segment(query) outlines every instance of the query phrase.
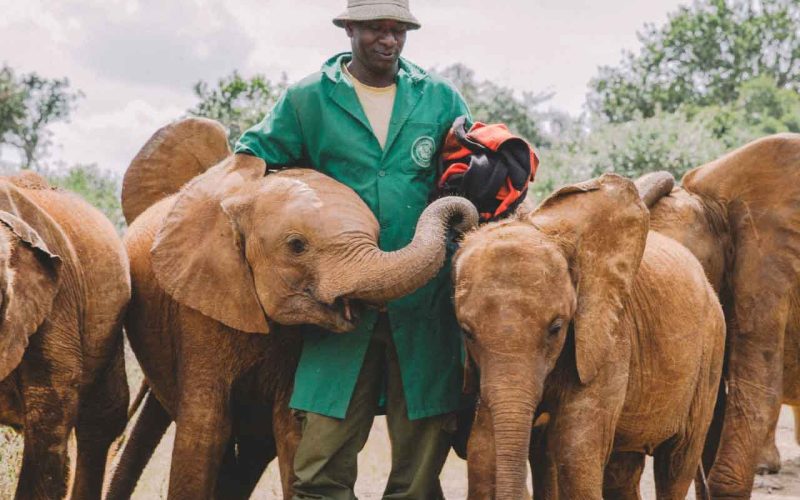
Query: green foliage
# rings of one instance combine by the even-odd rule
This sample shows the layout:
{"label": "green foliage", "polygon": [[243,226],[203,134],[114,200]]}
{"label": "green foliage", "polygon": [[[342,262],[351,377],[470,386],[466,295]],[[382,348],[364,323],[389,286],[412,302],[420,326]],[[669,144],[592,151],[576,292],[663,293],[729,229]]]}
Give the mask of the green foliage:
{"label": "green foliage", "polygon": [[591,169],[592,175],[599,175],[605,172],[615,172],[621,175],[634,178],[653,170],[667,170],[678,178],[690,169],[722,155],[726,149],[725,144],[715,136],[707,120],[696,119],[691,120],[683,112],[669,113],[658,112],[654,117],[640,118],[621,124],[605,123],[594,129],[582,144],[582,151],[587,157],[586,166]]}
{"label": "green foliage", "polygon": [[697,108],[688,107],[689,116],[696,115],[700,120],[707,121],[716,138],[720,138],[727,147],[735,147],[763,136],[783,132],[800,132],[800,94],[792,90],[779,88],[774,80],[767,76],[762,76],[745,83],[738,90],[739,96],[735,102],[726,105]]}
{"label": "green foliage", "polygon": [[216,120],[222,123],[229,131],[228,135],[229,143],[233,146],[243,132],[260,121],[271,109],[280,95],[287,85],[285,75],[282,81],[274,83],[262,75],[256,75],[249,79],[244,78],[235,70],[232,74],[219,80],[215,87],[204,81],[197,82],[194,87],[194,93],[200,102],[188,111],[189,115],[204,117]]}
{"label": "green foliage", "polygon": [[538,146],[546,143],[546,137],[542,130],[542,124],[546,120],[545,113],[536,109],[543,103],[551,98],[552,94],[536,94],[529,92],[525,92],[518,96],[511,89],[499,86],[487,80],[477,80],[473,70],[461,64],[456,64],[446,68],[438,73],[452,82],[458,89],[469,106],[474,120],[486,123],[505,123],[511,131],[526,139],[531,143]]}
{"label": "green foliage", "polygon": [[24,74],[17,76],[10,67],[4,65],[0,72],[0,145],[10,145],[21,152],[21,168],[26,169],[34,167],[46,155],[51,142],[51,134],[47,127],[51,123],[68,119],[76,101],[82,94],[78,92],[71,92],[68,79],[50,79],[41,77],[35,73]]}
{"label": "green foliage", "polygon": [[125,228],[125,222],[120,203],[121,180],[119,176],[109,171],[102,171],[95,165],[76,165],[63,172],[54,172],[47,175],[48,180],[52,185],[57,186],[78,194],[89,203],[103,212],[120,232]]}
{"label": "green foliage", "polygon": [[614,172],[633,178],[654,170],[667,170],[679,178],[689,169],[715,159],[728,151],[765,135],[783,132],[800,132],[800,95],[793,90],[780,88],[771,77],[761,76],[745,83],[736,89],[738,99],[728,104],[701,107],[686,105],[671,113],[660,111],[649,117],[637,116],[623,123],[613,123],[601,120],[573,129],[542,151],[542,168],[535,187],[540,196],[563,184],[581,180],[607,172]]}
{"label": "green foliage", "polygon": [[696,0],[693,5],[680,7],[663,28],[648,24],[639,35],[642,47],[639,53],[625,52],[619,67],[600,67],[600,73],[590,84],[589,106],[592,111],[615,123],[632,120],[639,116],[646,118],[654,116],[658,111],[675,112],[683,105],[706,106],[727,104],[737,101],[742,84],[760,76],[772,77],[778,88],[800,91],[800,3],[796,0]]}
{"label": "green foliage", "polygon": [[16,124],[20,122],[24,117],[25,113],[24,96],[18,86],[13,71],[7,66],[3,66],[0,70],[0,144],[5,143],[5,137],[16,128]]}

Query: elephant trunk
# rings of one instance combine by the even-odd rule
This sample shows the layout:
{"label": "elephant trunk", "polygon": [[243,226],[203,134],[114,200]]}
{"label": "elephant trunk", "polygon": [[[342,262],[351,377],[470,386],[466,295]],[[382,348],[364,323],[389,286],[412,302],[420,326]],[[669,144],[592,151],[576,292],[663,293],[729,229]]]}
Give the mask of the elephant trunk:
{"label": "elephant trunk", "polygon": [[527,465],[534,414],[541,399],[542,387],[537,387],[529,380],[516,380],[512,383],[506,380],[498,387],[482,385],[482,393],[486,388],[494,427],[496,463],[496,498],[501,499],[517,500],[525,497]]}
{"label": "elephant trunk", "polygon": [[339,284],[340,289],[352,290],[350,297],[373,303],[383,303],[406,295],[416,290],[432,279],[444,264],[448,229],[451,225],[456,231],[464,232],[477,226],[478,220],[477,210],[468,200],[458,197],[447,197],[437,200],[427,207],[419,219],[414,237],[410,244],[399,250],[391,252],[385,252],[373,246],[358,262],[358,272],[350,272]]}

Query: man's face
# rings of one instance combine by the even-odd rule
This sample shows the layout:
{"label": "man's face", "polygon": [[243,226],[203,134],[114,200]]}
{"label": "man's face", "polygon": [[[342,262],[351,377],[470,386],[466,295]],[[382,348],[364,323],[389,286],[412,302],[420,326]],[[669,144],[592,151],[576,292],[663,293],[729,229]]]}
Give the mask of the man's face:
{"label": "man's face", "polygon": [[391,20],[376,20],[360,22],[349,22],[345,24],[346,31],[351,40],[354,57],[370,71],[376,73],[383,73],[395,70],[406,39],[407,26],[403,23]]}

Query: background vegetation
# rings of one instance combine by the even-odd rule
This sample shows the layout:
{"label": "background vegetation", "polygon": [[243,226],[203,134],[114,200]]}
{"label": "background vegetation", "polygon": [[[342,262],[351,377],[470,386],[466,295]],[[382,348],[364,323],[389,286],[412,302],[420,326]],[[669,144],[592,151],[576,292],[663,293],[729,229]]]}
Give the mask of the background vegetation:
{"label": "background vegetation", "polygon": [[[662,26],[647,24],[639,33],[639,52],[624,52],[618,65],[601,67],[590,83],[584,112],[576,117],[546,106],[551,95],[533,90],[518,92],[481,79],[463,63],[431,70],[450,79],[462,93],[478,121],[503,122],[538,148],[542,162],[533,191],[538,198],[560,185],[610,171],[633,177],[654,170],[668,170],[677,176],[759,136],[785,131],[800,132],[800,4],[795,0],[698,0],[673,12]],[[121,231],[124,225],[119,204],[120,176],[95,165],[55,165],[48,151],[54,139],[47,125],[69,118],[83,94],[71,88],[68,79],[46,79],[34,74],[18,74],[7,65],[0,69],[0,147],[17,151],[21,160],[10,168],[37,169],[57,185],[77,192],[105,212]],[[261,74],[247,77],[235,72],[214,82],[199,81],[193,89],[198,101],[186,114],[217,119],[227,127],[232,145],[242,132],[263,118],[288,83],[285,77],[275,83]]]}

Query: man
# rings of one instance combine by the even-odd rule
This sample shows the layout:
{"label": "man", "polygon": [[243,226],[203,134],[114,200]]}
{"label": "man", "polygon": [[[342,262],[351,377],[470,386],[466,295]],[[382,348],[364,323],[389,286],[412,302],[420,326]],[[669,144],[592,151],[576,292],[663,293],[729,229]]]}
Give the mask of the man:
{"label": "man", "polygon": [[[349,0],[347,10],[332,22],[345,29],[353,52],[338,54],[325,63],[320,71],[289,87],[265,119],[245,133],[236,146],[236,153],[259,156],[272,168],[307,164],[353,188],[373,211],[380,224],[380,246],[385,250],[395,250],[409,243],[435,181],[435,158],[453,119],[469,112],[461,96],[452,86],[400,57],[408,31],[421,27],[408,8],[408,0]],[[441,497],[438,478],[450,447],[450,439],[461,391],[461,341],[450,298],[449,270],[444,268],[436,278],[412,295],[388,304],[387,312],[367,312],[354,332],[339,335],[309,328],[304,337],[304,345],[296,376],[291,405],[302,417],[303,435],[295,459],[295,498],[353,499],[357,456],[365,443],[375,415],[384,399],[392,450],[392,469],[383,498],[426,499]]]}

